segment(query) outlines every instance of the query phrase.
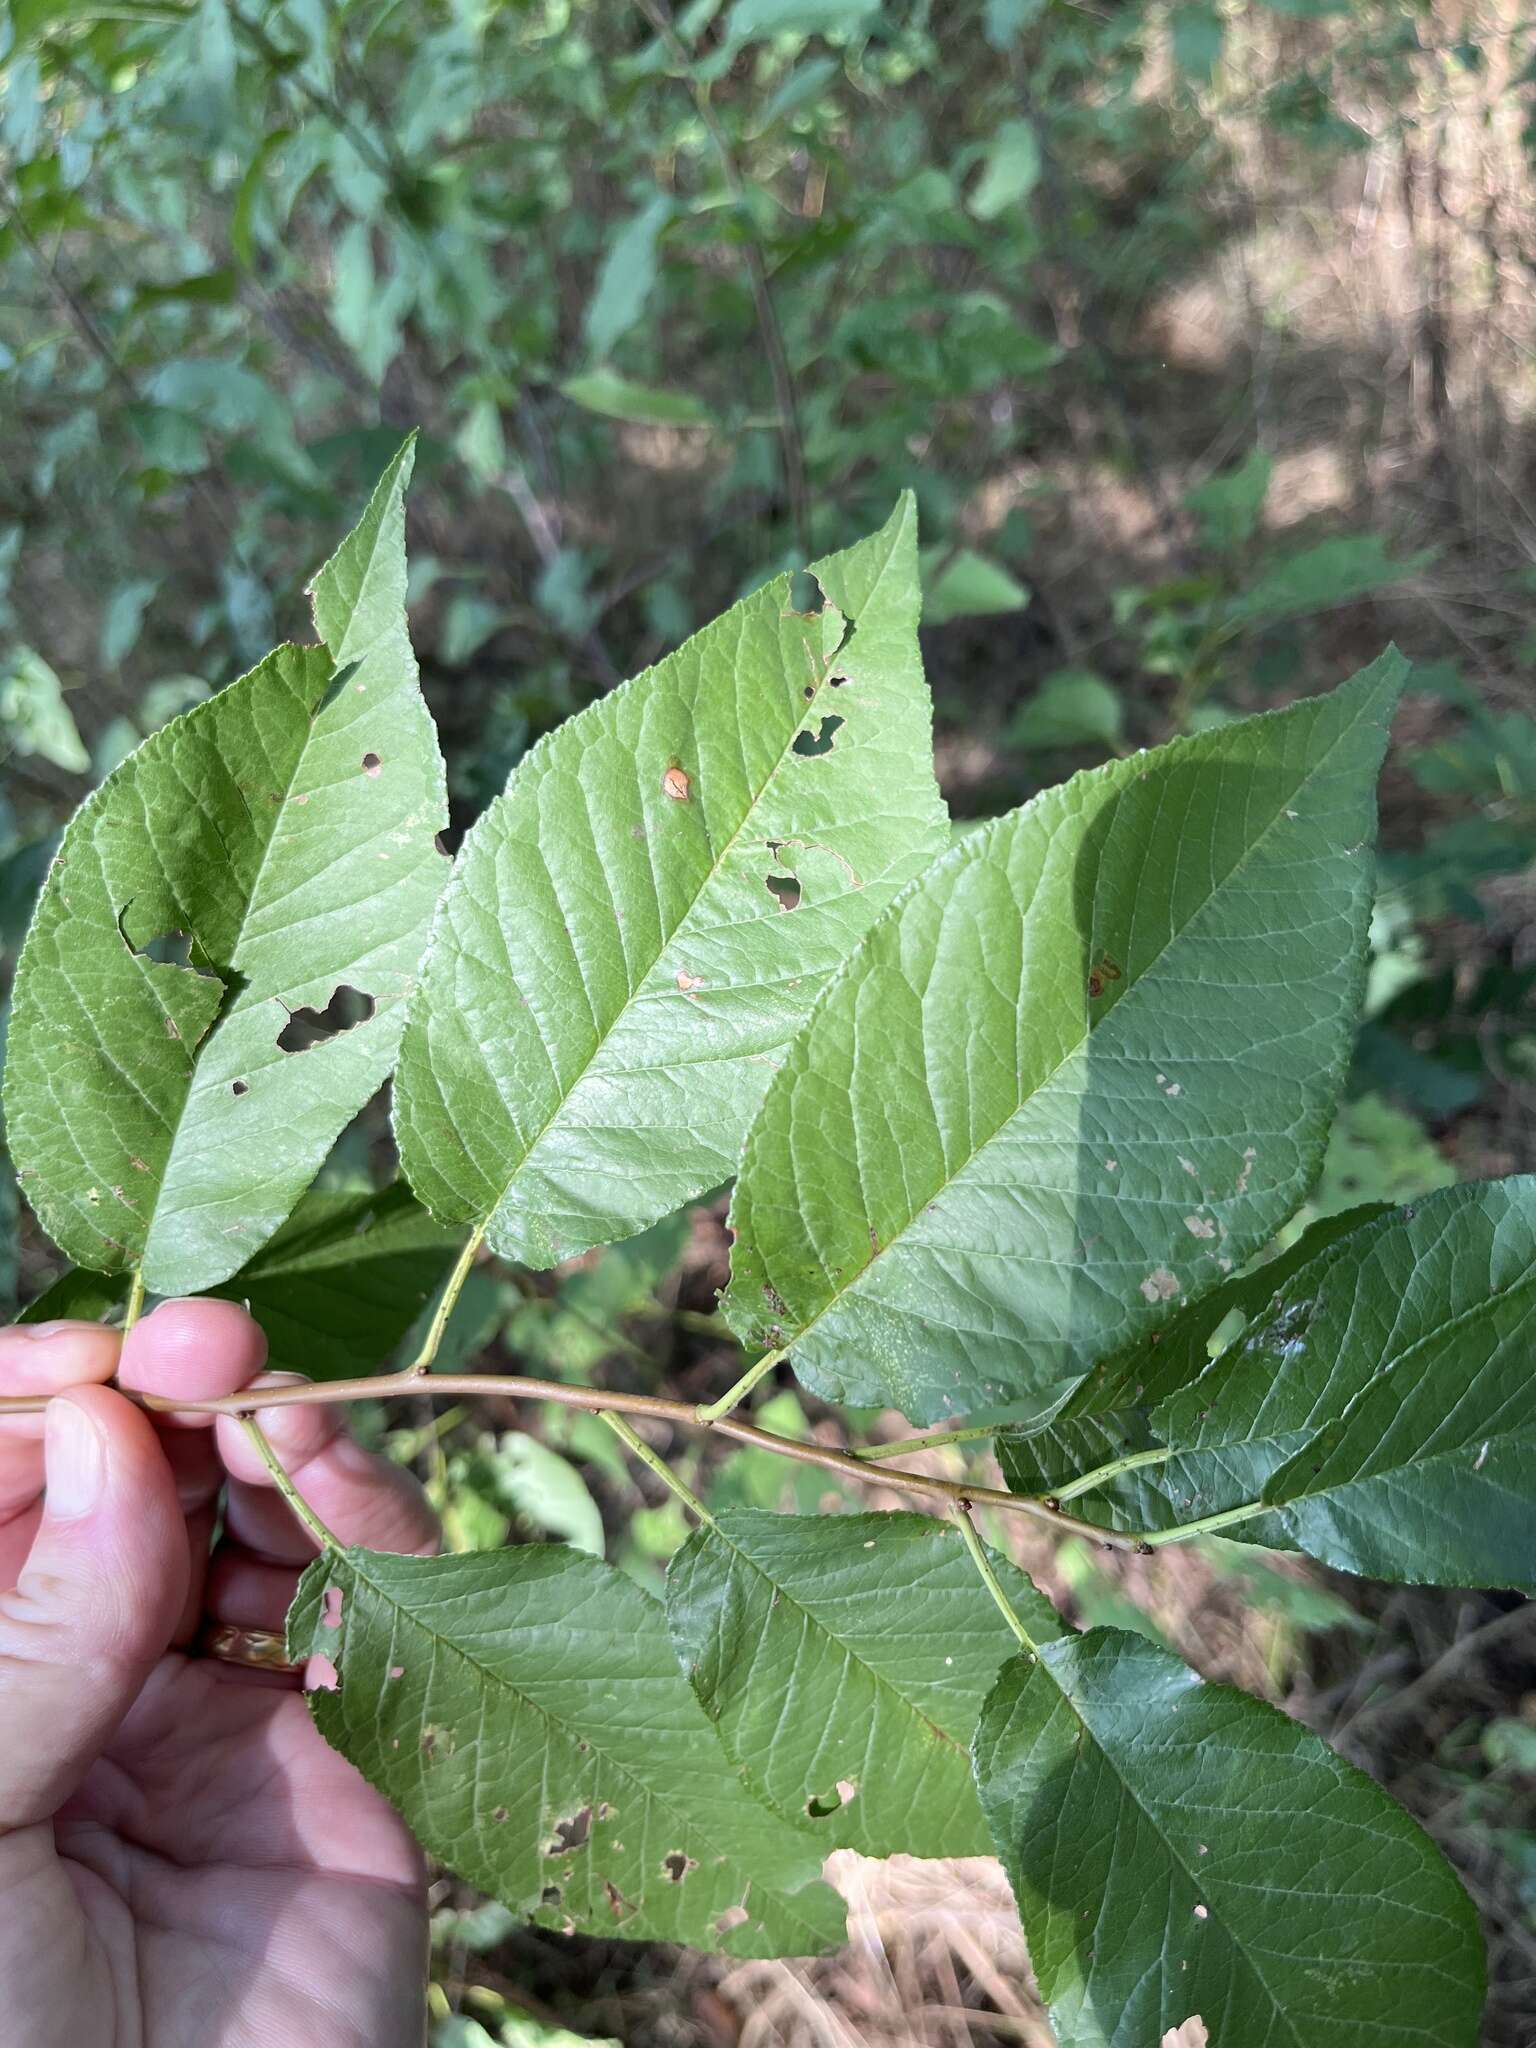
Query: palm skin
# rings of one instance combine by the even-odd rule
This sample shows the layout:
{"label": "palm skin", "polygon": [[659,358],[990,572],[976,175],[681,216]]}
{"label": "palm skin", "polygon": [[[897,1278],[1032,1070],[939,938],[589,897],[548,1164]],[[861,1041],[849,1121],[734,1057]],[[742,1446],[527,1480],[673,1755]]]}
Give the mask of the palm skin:
{"label": "palm skin", "polygon": [[[94,1328],[82,1351],[66,1334],[45,1366],[0,1344],[0,1385],[8,1393],[80,1388],[49,1408],[82,1405],[102,1428],[119,1493],[97,1512],[54,1526],[25,1488],[40,1445],[14,1418],[0,1430],[0,1668],[0,1986],[0,2041],[56,2048],[418,2048],[424,2036],[425,1894],[421,1855],[398,1817],[316,1730],[296,1681],[184,1653],[204,1615],[250,1627],[276,1628],[312,1548],[236,1424],[157,1425],[99,1383],[118,1360],[112,1335]],[[432,1520],[412,1481],[346,1440],[333,1413],[311,1407],[274,1413],[270,1437],[322,1517],[339,1536],[383,1548],[430,1549]],[[121,1358],[118,1383],[194,1399],[249,1384],[261,1365],[260,1332],[230,1303],[171,1303],[136,1328]],[[209,1532],[222,1499],[224,1533],[210,1559]],[[50,1422],[48,1499],[56,1474]]]}

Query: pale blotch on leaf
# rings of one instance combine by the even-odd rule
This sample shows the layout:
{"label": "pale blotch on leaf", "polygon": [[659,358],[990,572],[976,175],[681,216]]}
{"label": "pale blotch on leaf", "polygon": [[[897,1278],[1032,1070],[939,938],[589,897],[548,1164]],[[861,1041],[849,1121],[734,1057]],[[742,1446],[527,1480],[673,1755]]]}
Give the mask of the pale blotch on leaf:
{"label": "pale blotch on leaf", "polygon": [[1199,2015],[1193,2015],[1180,2025],[1166,2032],[1162,2038],[1159,2048],[1210,2048],[1210,2036],[1203,2020]]}
{"label": "pale blotch on leaf", "polygon": [[1142,1295],[1151,1304],[1171,1299],[1178,1294],[1180,1287],[1177,1277],[1166,1267],[1158,1267],[1139,1283]]}

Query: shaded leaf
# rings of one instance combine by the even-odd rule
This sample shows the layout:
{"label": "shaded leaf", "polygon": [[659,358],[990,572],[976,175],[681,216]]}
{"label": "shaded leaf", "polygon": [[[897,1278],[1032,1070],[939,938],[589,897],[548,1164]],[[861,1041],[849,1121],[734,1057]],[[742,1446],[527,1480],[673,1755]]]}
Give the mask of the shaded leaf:
{"label": "shaded leaf", "polygon": [[[1218,1343],[1236,1341],[1247,1321],[1258,1318],[1276,1302],[1285,1283],[1350,1232],[1390,1212],[1386,1204],[1372,1203],[1312,1223],[1293,1245],[1272,1259],[1231,1277],[1152,1331],[1100,1363],[1046,1428],[1028,1435],[1000,1432],[995,1446],[1011,1490],[1028,1496],[1051,1493],[1104,1464],[1163,1444],[1151,1425],[1149,1411],[1206,1372]],[[1090,1516],[1130,1529],[1164,1527],[1182,1518],[1168,1506],[1162,1469],[1158,1467],[1128,1473],[1094,1493]]]}
{"label": "shaded leaf", "polygon": [[566,397],[587,411],[612,419],[640,424],[705,428],[714,424],[712,415],[701,401],[686,393],[639,384],[609,370],[593,370],[564,381],[560,388]]}
{"label": "shaded leaf", "polygon": [[1123,729],[1123,709],[1118,692],[1101,676],[1088,670],[1064,670],[1047,677],[1032,698],[1010,720],[1005,737],[1007,745],[1025,748],[1069,748],[1096,744],[1111,749],[1119,745]]}
{"label": "shaded leaf", "polygon": [[237,1276],[210,1291],[226,1299],[246,1302],[268,1338],[270,1367],[322,1380],[358,1376],[380,1370],[443,1280],[457,1250],[457,1240],[433,1220],[401,1182],[380,1193],[309,1192],[285,1224]]}
{"label": "shaded leaf", "polygon": [[[694,1532],[667,1572],[667,1612],[678,1653],[726,1751],[760,1797],[790,1820],[813,1823],[822,1852],[849,1846],[867,1855],[958,1856],[987,1853],[988,1839],[972,1788],[969,1747],[980,1706],[1017,1642],[968,1558],[958,1530],[917,1514],[864,1514],[807,1518],[733,1509]],[[1040,1639],[1060,1630],[1053,1609],[1011,1560],[993,1557],[1011,1599]]]}
{"label": "shaded leaf", "polygon": [[1267,1315],[1194,1384],[1158,1407],[1151,1421],[1164,1441],[1190,1448],[1171,1460],[1164,1485],[1190,1520],[1260,1497],[1274,1512],[1240,1526],[1253,1541],[1288,1541],[1336,1568],[1415,1583],[1527,1586],[1536,1581],[1536,1398],[1529,1367],[1536,1322],[1536,1176],[1445,1189],[1353,1233],[1289,1280]]}
{"label": "shaded leaf", "polygon": [[1000,615],[1020,610],[1029,604],[1031,592],[1001,565],[972,550],[925,549],[923,560],[925,626],[934,627],[959,617]]}
{"label": "shaded leaf", "polygon": [[818,1880],[820,1850],[749,1797],[730,1768],[672,1653],[660,1607],[619,1571],[561,1545],[421,1559],[352,1550],[320,1558],[305,1575],[288,1622],[292,1655],[330,1658],[340,1686],[308,1695],[318,1727],[392,1801],[428,1850],[471,1883],[540,1924],[599,1936],[682,1942],[739,1956],[817,1953],[843,1938],[842,1901]]}
{"label": "shaded leaf", "polygon": [[1214,2041],[1280,2047],[1475,2048],[1483,1983],[1482,1942],[1472,1905],[1435,1845],[1379,1787],[1273,1708],[1227,1687],[1205,1684],[1177,1660],[1132,1634],[1102,1630],[1046,1644],[1007,1665],[983,1711],[975,1748],[979,1797],[1018,1898],[1031,1960],[1061,2048],[1105,2048],[1160,2038],[1198,2013]]}
{"label": "shaded leaf", "polygon": [[1388,557],[1379,535],[1336,536],[1276,562],[1252,583],[1232,608],[1231,617],[1247,624],[1313,614],[1364,596],[1419,573],[1434,557],[1428,552],[1395,561]]}
{"label": "shaded leaf", "polygon": [[979,220],[991,222],[1028,197],[1040,180],[1042,164],[1040,142],[1033,122],[1023,118],[1014,118],[1003,122],[986,147],[982,174],[968,201],[969,211]]}
{"label": "shaded leaf", "polygon": [[745,1345],[793,1347],[796,1371],[828,1399],[894,1404],[915,1420],[1018,1402],[1051,1413],[1092,1364],[1217,1285],[1294,1211],[1315,1175],[1352,1036],[1372,890],[1373,785],[1405,663],[1391,654],[1332,694],[1084,774],[959,842],[875,927],[820,1000],[772,1083],[748,1140],[731,1214],[737,1240],[725,1312]]}
{"label": "shaded leaf", "polygon": [[442,763],[418,685],[404,619],[403,493],[411,458],[408,446],[386,472],[359,526],[315,579],[312,598],[324,646],[280,648],[243,679],[153,734],[86,801],[67,828],[21,956],[6,1074],[6,1119],[24,1190],[53,1236],[77,1263],[112,1271],[142,1265],[150,1292],[184,1294],[217,1284],[236,1271],[285,1219],[340,1130],[389,1075],[428,918],[445,872],[433,836],[446,820]]}
{"label": "shaded leaf", "polygon": [[607,355],[617,341],[640,319],[656,280],[658,239],[672,217],[674,204],[669,196],[659,193],[618,229],[607,250],[584,319],[584,336],[588,350],[598,358]]}
{"label": "shaded leaf", "polygon": [[829,602],[818,615],[791,611],[787,575],[759,589],[670,657],[542,740],[465,841],[436,921],[396,1076],[396,1124],[404,1167],[419,1194],[445,1223],[482,1226],[501,1254],[540,1267],[638,1229],[728,1178],[777,1058],[822,984],[893,895],[945,842],[945,819],[932,775],[929,704],[916,648],[915,514],[906,499],[880,534],[814,566]]}

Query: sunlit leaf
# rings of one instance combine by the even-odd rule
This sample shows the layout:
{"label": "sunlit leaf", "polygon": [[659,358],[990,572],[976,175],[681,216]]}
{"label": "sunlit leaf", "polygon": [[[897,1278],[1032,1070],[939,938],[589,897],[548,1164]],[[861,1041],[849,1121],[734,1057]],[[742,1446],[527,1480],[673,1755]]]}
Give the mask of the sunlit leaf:
{"label": "sunlit leaf", "polygon": [[930,711],[916,646],[915,514],[906,499],[880,534],[814,566],[828,605],[810,616],[791,609],[787,575],[757,590],[668,659],[570,720],[529,754],[464,843],[433,931],[396,1078],[396,1123],[404,1168],[421,1197],[445,1223],[480,1227],[501,1254],[539,1266],[638,1230],[733,1174],[743,1136],[784,1048],[822,984],[893,896],[944,844],[945,825],[931,767]]}
{"label": "sunlit leaf", "polygon": [[1219,1283],[1295,1211],[1316,1173],[1352,1037],[1372,891],[1375,778],[1405,664],[1390,655],[1332,694],[1084,774],[961,840],[874,929],[821,999],[773,1081],[748,1141],[731,1214],[737,1240],[726,1312],[744,1344],[792,1348],[795,1371],[829,1399],[896,1405],[916,1420],[1021,1401],[1049,1414],[1092,1364]]}
{"label": "sunlit leaf", "polygon": [[818,1879],[821,1850],[748,1796],[723,1754],[673,1655],[660,1608],[623,1573],[559,1544],[423,1559],[353,1551],[322,1557],[306,1574],[288,1624],[293,1655],[325,1655],[339,1674],[339,1688],[308,1695],[319,1729],[397,1806],[426,1848],[467,1880],[540,1925],[629,1940],[678,1941],[739,1956],[817,1953],[843,1939],[842,1901]]}
{"label": "sunlit leaf", "polygon": [[153,734],[83,804],[66,831],[21,956],[6,1073],[6,1122],[24,1191],[51,1233],[77,1263],[112,1271],[141,1266],[152,1293],[183,1293],[215,1285],[239,1269],[285,1219],[341,1129],[390,1073],[428,920],[445,872],[433,835],[446,822],[442,763],[418,685],[404,618],[403,492],[411,460],[407,447],[382,479],[359,526],[315,579],[312,599],[323,646],[281,648],[246,677]]}

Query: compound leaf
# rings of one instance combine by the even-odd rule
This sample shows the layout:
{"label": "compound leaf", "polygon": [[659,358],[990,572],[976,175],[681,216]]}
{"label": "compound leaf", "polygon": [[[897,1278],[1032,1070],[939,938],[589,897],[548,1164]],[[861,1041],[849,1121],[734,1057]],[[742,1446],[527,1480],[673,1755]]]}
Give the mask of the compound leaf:
{"label": "compound leaf", "polygon": [[1447,1188],[1355,1232],[1286,1282],[1270,1310],[1196,1382],[1155,1409],[1151,1423],[1161,1439],[1182,1449],[1164,1470],[1163,1489],[1184,1522],[1259,1498],[1274,1511],[1232,1531],[1258,1542],[1289,1542],[1339,1569],[1415,1583],[1528,1586],[1536,1582],[1536,1397],[1529,1372],[1536,1329],[1536,1176]]}
{"label": "compound leaf", "polygon": [[[790,1820],[813,1823],[822,1852],[849,1847],[868,1855],[958,1856],[989,1853],[989,1842],[972,1787],[969,1748],[981,1704],[1017,1642],[977,1575],[956,1530],[917,1514],[871,1514],[805,1518],[732,1509],[693,1534],[668,1568],[667,1612],[678,1654],[726,1750],[759,1796]],[[1061,1628],[1052,1608],[1011,1561],[994,1555],[994,1564],[1032,1633],[1041,1639]]]}
{"label": "compound leaf", "polygon": [[1360,999],[1373,873],[1374,783],[1405,665],[1393,652],[1334,693],[1085,773],[961,841],[878,923],[820,1000],[773,1080],[747,1143],[731,1217],[737,1240],[726,1313],[747,1345],[793,1347],[796,1370],[821,1394],[858,1405],[892,1403],[917,1420],[1016,1402],[1052,1413],[1091,1364],[1158,1324],[1255,1253],[1300,1202],[1318,1169]]}
{"label": "compound leaf", "polygon": [[340,1130],[389,1075],[442,867],[433,836],[446,819],[443,770],[406,633],[403,493],[412,458],[409,444],[385,473],[358,527],[315,579],[312,598],[323,646],[280,648],[240,681],[165,726],[128,757],[74,815],[47,879],[18,970],[6,1076],[6,1122],[23,1187],[50,1233],[77,1263],[111,1272],[141,1267],[151,1292],[188,1293],[216,1285],[238,1269],[286,1218]]}
{"label": "compound leaf", "polygon": [[1433,1843],[1379,1787],[1274,1708],[1225,1686],[1206,1684],[1176,1659],[1135,1634],[1102,1629],[1050,1643],[1006,1666],[982,1713],[975,1750],[979,1797],[1019,1902],[1029,1953],[1061,2048],[1109,2048],[1164,2039],[1198,2014],[1212,2042],[1266,2048],[1474,2048],[1483,1988],[1482,1944],[1472,1904]]}
{"label": "compound leaf", "polygon": [[659,1606],[620,1571],[563,1546],[545,1545],[422,1559],[351,1550],[322,1557],[306,1572],[288,1622],[291,1655],[329,1657],[340,1686],[308,1695],[319,1728],[399,1810],[425,1847],[466,1879],[539,1924],[598,1936],[678,1942],[743,1957],[814,1953],[843,1939],[842,1901],[819,1880],[821,1849],[752,1799],[730,1766],[677,1664]]}
{"label": "compound leaf", "polygon": [[906,498],[881,533],[813,567],[828,604],[810,617],[790,610],[788,577],[766,584],[660,664],[572,719],[536,747],[467,838],[440,908],[405,1036],[396,1086],[396,1124],[405,1171],[432,1211],[448,1224],[480,1226],[500,1254],[537,1267],[636,1231],[728,1177],[775,1063],[819,988],[878,913],[948,839],[931,763],[929,703],[918,654],[915,512]]}

